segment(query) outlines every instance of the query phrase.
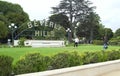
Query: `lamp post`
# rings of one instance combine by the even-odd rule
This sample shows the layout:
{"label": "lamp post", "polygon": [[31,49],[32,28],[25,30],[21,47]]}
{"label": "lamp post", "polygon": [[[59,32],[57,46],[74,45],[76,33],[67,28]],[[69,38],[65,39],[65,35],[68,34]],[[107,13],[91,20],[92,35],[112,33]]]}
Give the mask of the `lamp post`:
{"label": "lamp post", "polygon": [[68,42],[72,41],[71,40],[71,32],[70,28],[67,28],[66,33],[67,31],[68,37]]}
{"label": "lamp post", "polygon": [[12,41],[12,45],[14,41],[14,30],[18,27],[14,25],[16,24],[12,23],[11,24],[12,25],[9,25],[10,30],[11,29]]}
{"label": "lamp post", "polygon": [[76,39],[77,35],[77,29],[80,24],[80,22],[77,22],[76,26],[74,28],[74,36]]}
{"label": "lamp post", "polygon": [[78,26],[73,27],[75,28],[74,31],[74,37],[76,38],[77,37],[76,32],[77,34],[77,29],[76,31],[77,27]]}

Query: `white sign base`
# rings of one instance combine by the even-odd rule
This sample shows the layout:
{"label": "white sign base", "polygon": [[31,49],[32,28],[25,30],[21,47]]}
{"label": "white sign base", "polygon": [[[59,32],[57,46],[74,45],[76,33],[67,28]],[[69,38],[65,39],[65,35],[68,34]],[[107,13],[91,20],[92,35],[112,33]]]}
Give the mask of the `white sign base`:
{"label": "white sign base", "polygon": [[[60,40],[27,40],[24,42],[25,46],[39,47],[64,47],[65,46],[64,41]],[[14,46],[18,46],[18,44],[19,40],[14,40]]]}

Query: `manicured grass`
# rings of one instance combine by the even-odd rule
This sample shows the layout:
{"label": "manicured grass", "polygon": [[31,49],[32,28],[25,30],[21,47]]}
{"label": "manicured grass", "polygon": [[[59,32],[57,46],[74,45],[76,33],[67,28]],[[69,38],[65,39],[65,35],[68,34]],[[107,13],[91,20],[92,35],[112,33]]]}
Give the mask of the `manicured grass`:
{"label": "manicured grass", "polygon": [[[58,53],[66,51],[72,52],[73,51],[78,51],[78,53],[82,53],[88,51],[90,52],[99,51],[103,50],[103,46],[91,45],[78,45],[80,46],[76,48],[72,46],[66,47],[52,48],[33,48],[29,47],[17,48],[0,48],[0,55],[6,55],[10,56],[14,58],[14,62],[15,62],[22,56],[23,56],[28,53],[35,52],[39,52],[43,55],[51,56]],[[104,51],[115,50],[116,50],[120,49],[120,47],[118,46],[109,46],[107,50]]]}

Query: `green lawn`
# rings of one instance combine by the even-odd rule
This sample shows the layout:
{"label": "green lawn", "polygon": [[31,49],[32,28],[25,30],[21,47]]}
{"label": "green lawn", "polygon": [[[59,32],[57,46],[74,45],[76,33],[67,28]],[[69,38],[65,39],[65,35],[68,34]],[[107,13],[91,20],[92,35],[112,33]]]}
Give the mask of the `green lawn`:
{"label": "green lawn", "polygon": [[[80,46],[76,48],[72,46],[66,47],[52,48],[33,48],[29,47],[19,48],[0,48],[0,55],[6,55],[10,56],[14,58],[14,62],[15,62],[22,56],[23,56],[28,53],[35,52],[39,52],[43,55],[51,56],[57,53],[67,51],[71,52],[74,51],[78,51],[78,53],[82,53],[87,51],[91,51],[91,52],[95,51],[99,51],[103,50],[103,46],[91,45],[78,45]],[[120,47],[118,46],[109,46],[107,50],[106,51],[112,50],[116,50],[120,49]]]}

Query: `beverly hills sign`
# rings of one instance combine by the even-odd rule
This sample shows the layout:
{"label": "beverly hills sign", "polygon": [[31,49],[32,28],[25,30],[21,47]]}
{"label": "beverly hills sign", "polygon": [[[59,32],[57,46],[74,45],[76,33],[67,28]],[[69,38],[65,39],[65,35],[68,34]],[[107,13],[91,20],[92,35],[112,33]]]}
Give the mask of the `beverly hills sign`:
{"label": "beverly hills sign", "polygon": [[34,27],[43,26],[54,27],[54,23],[49,21],[44,20],[38,21],[34,20],[32,24],[32,21],[28,22],[28,28],[32,28],[34,25]]}
{"label": "beverly hills sign", "polygon": [[[25,46],[40,47],[61,47],[66,46],[64,44],[64,40],[27,40],[24,42]],[[55,29],[60,29],[61,27],[60,26],[55,24],[55,23],[48,21],[45,20],[39,21],[33,20],[35,21],[33,21],[28,22],[27,26],[28,24],[28,29],[36,27],[38,28],[39,27],[45,27]],[[34,36],[45,36],[52,35],[54,38],[54,31],[53,30],[49,31],[45,30],[34,30]],[[14,46],[18,46],[18,44],[19,40],[14,40]]]}
{"label": "beverly hills sign", "polygon": [[[62,27],[58,27],[60,26],[50,21],[43,20],[39,21],[33,20],[35,21],[31,21],[27,23],[28,27],[28,28],[39,27],[45,27],[55,29],[60,29]],[[42,29],[43,30],[34,30],[34,36],[45,36],[50,35],[54,36],[54,31],[52,30],[50,31]]]}

